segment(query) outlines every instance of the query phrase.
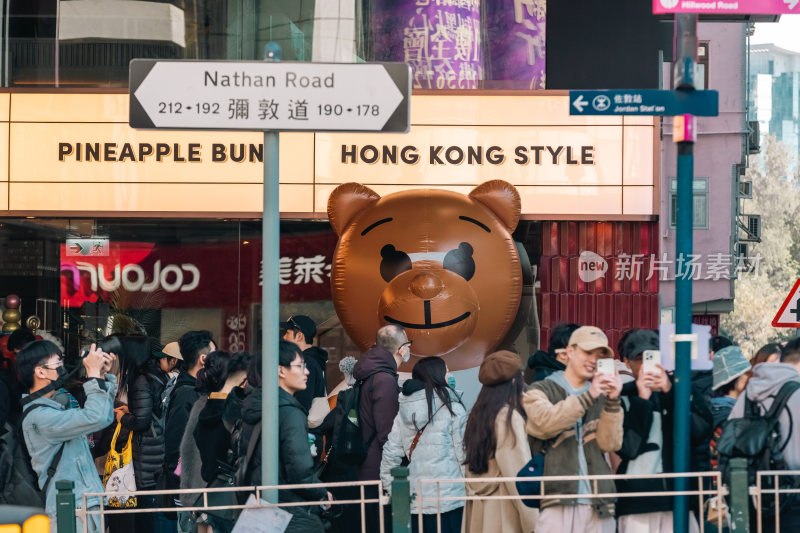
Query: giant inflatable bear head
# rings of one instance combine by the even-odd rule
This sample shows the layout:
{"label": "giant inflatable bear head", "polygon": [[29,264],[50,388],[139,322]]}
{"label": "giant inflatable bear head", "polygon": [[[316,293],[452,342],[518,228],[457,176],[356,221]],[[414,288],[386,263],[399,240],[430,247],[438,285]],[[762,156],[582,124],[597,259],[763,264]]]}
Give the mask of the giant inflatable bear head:
{"label": "giant inflatable bear head", "polygon": [[[479,185],[467,196],[450,191],[424,189],[408,190],[381,197],[368,187],[355,183],[346,183],[336,188],[329,197],[328,214],[332,227],[339,236],[331,272],[331,282],[334,305],[343,327],[360,349],[365,350],[374,344],[377,329],[391,323],[403,326],[411,342],[412,357],[442,356],[452,371],[478,366],[505,336],[514,321],[520,302],[522,282],[520,259],[511,235],[519,220],[521,205],[518,191],[506,181],[494,180]],[[413,360],[402,369],[410,370]]]}

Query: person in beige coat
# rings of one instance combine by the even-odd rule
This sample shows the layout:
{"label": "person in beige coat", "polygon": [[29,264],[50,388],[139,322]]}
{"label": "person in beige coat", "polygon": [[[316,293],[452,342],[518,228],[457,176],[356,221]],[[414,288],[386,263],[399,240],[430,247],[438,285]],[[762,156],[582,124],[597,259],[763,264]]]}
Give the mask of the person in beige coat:
{"label": "person in beige coat", "polygon": [[[468,418],[464,439],[468,480],[467,487],[467,496],[516,496],[518,493],[514,482],[482,482],[482,478],[517,477],[518,472],[531,458],[530,448],[525,429],[526,416],[521,404],[524,385],[519,355],[508,351],[499,351],[487,356],[479,369],[478,379],[484,385]],[[529,533],[534,530],[539,510],[525,506],[520,499],[493,500],[467,500],[464,513],[464,533],[476,533],[494,531],[506,533]]]}

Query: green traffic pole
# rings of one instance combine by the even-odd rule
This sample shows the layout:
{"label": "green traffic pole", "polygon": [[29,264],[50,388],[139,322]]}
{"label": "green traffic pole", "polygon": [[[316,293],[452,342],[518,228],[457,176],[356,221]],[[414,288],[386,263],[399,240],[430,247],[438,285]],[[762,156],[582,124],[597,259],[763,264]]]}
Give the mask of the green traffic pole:
{"label": "green traffic pole", "polygon": [[[58,533],[76,533],[76,501],[74,491],[74,482],[67,480],[60,480],[55,482],[56,494],[56,523]],[[84,516],[84,520],[88,520],[88,516]]]}
{"label": "green traffic pole", "polygon": [[[676,342],[674,413],[674,472],[690,472],[690,405],[691,383],[691,345],[688,341]],[[677,180],[677,218],[676,257],[688,259],[693,250],[693,193],[692,189],[693,177],[693,142],[679,142],[678,147]],[[691,277],[685,272],[676,274],[675,288],[676,292],[676,335],[691,334],[691,317],[692,283]],[[688,531],[689,496],[675,496],[674,515],[674,531],[684,533]],[[676,491],[687,491],[689,487],[689,479],[677,477],[675,485]]]}
{"label": "green traffic pole", "polygon": [[730,477],[730,497],[729,495],[731,519],[730,530],[736,532],[749,532],[750,526],[749,509],[750,505],[749,484],[747,466],[747,460],[744,458],[731,458],[730,463],[731,474]]}
{"label": "green traffic pole", "polygon": [[[279,299],[280,218],[279,209],[279,133],[275,131],[264,131],[264,140],[262,243],[262,408],[261,453],[262,460],[261,471],[262,485],[275,487],[278,483],[278,430],[279,426],[278,403],[278,387]],[[274,42],[265,44],[263,60],[268,61],[281,61],[281,48]],[[263,493],[261,497],[271,503],[278,503],[277,490],[268,490]]]}
{"label": "green traffic pole", "polygon": [[407,467],[396,467],[391,470],[392,480],[391,512],[392,514],[392,533],[410,533],[411,529],[411,522],[410,505],[411,501],[410,490],[410,483],[408,479],[409,471]]}
{"label": "green traffic pole", "polygon": [[[675,117],[673,141],[678,141],[677,150],[676,266],[683,260],[683,264],[690,259],[693,249],[693,144],[695,132],[693,116]],[[690,472],[690,405],[691,383],[691,343],[682,340],[675,343],[675,384],[674,401],[673,456],[675,473]],[[696,31],[698,18],[696,14],[675,14],[675,53],[674,77],[676,90],[691,91],[695,90],[694,77],[698,44]],[[692,302],[692,279],[687,271],[678,272],[676,268],[675,293],[676,310],[675,315],[675,332],[677,336],[691,334]],[[673,522],[674,532],[687,533],[689,524],[689,495],[675,496]],[[689,491],[689,478],[676,478],[675,491]]]}

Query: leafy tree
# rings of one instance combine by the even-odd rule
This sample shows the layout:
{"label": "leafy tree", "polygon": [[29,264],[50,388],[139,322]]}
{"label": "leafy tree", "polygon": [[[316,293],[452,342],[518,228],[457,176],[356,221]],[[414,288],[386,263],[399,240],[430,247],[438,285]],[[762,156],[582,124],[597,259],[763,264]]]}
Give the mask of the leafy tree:
{"label": "leafy tree", "polygon": [[743,211],[761,215],[762,225],[761,242],[751,244],[750,258],[758,257],[758,275],[742,273],[735,282],[734,312],[722,317],[721,324],[724,332],[736,340],[746,354],[752,354],[764,344],[785,339],[794,336],[796,330],[789,328],[773,328],[770,323],[800,274],[800,195],[798,175],[791,169],[796,168],[796,161],[792,161],[787,147],[770,136],[763,143],[761,153],[751,159],[745,178],[753,182],[753,200],[745,200]]}

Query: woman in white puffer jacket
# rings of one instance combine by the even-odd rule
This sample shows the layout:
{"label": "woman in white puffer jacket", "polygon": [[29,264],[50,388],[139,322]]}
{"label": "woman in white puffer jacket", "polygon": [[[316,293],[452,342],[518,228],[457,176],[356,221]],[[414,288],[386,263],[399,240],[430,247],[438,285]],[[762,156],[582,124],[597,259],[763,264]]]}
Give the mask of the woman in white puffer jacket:
{"label": "woman in white puffer jacket", "polygon": [[[410,457],[409,476],[411,495],[412,533],[437,532],[437,508],[441,511],[441,533],[460,533],[465,500],[441,501],[437,507],[437,492],[436,484],[424,484],[422,508],[423,520],[423,532],[419,532],[418,527],[420,509],[418,492],[420,479],[449,479],[465,477],[463,438],[467,415],[466,410],[455,391],[449,386],[446,377],[447,369],[443,360],[437,357],[427,357],[417,362],[412,371],[412,379],[405,381],[399,400],[399,410],[382,453],[380,473],[384,489],[391,491],[391,469],[400,465],[404,457]],[[439,497],[465,497],[464,483],[441,483],[439,490]],[[418,433],[417,444],[413,444]]]}

